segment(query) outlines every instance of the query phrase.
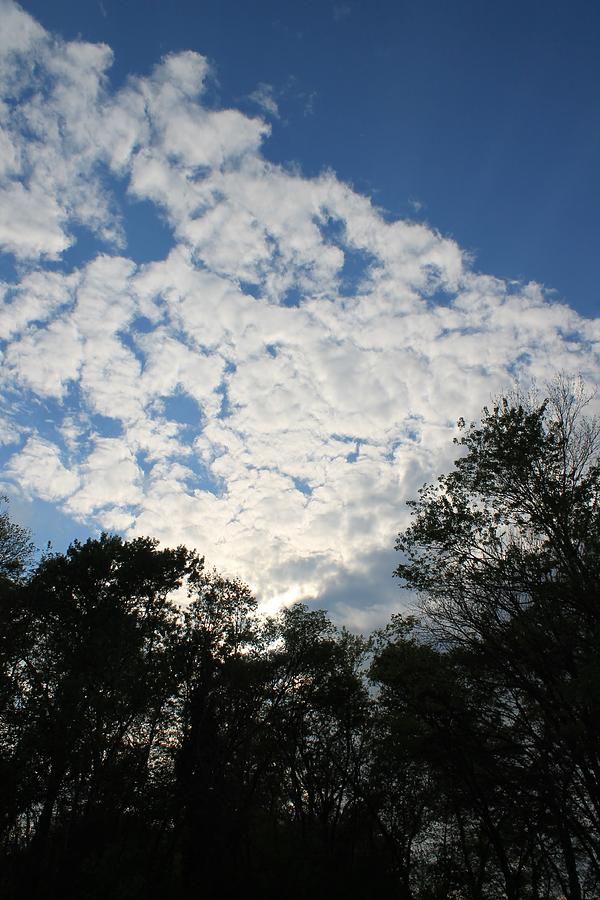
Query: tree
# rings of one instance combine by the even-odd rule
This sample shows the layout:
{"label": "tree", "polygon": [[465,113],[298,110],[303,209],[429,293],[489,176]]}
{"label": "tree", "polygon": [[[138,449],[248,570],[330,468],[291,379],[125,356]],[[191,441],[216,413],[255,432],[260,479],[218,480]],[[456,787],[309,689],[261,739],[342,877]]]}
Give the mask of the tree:
{"label": "tree", "polygon": [[[33,640],[30,619],[21,598],[23,580],[34,551],[29,531],[12,522],[5,507],[0,514],[0,840],[5,840],[13,825],[20,809],[26,801],[27,758],[16,751],[19,741],[17,736],[21,719],[19,712],[22,701],[22,661],[30,650]],[[7,497],[0,497],[0,504],[8,504]]]}
{"label": "tree", "polygon": [[[399,536],[397,547],[405,557],[395,572],[405,585],[417,591],[438,649],[452,655],[462,668],[471,692],[484,687],[488,698],[483,708],[494,707],[497,721],[491,733],[517,747],[512,794],[522,792],[541,827],[532,839],[558,849],[553,861],[546,849],[546,862],[569,897],[579,900],[586,882],[596,884],[600,873],[600,538],[600,424],[586,414],[587,397],[581,383],[558,378],[542,403],[521,395],[504,398],[491,409],[485,408],[480,426],[459,421],[461,436],[455,440],[462,452],[451,472],[424,488],[413,503],[413,523]],[[523,860],[517,859],[514,846],[496,847],[498,861],[503,865],[508,896],[519,896]],[[487,791],[504,783],[501,752],[487,763]]]}
{"label": "tree", "polygon": [[20,588],[14,606],[26,625],[27,641],[16,647],[9,665],[15,688],[2,712],[3,762],[16,789],[6,825],[12,846],[28,848],[27,893],[39,896],[52,889],[78,892],[77,879],[82,870],[110,879],[116,875],[104,858],[125,842],[124,834],[133,820],[141,821],[147,813],[156,776],[160,777],[161,743],[170,727],[165,711],[178,686],[172,651],[177,614],[168,597],[200,562],[185,549],[159,550],[155,541],[143,537],[127,542],[116,536],[101,535],[101,539],[72,544],[66,553],[46,557]]}
{"label": "tree", "polygon": [[363,866],[361,841],[368,823],[363,797],[369,727],[369,702],[363,675],[368,646],[364,639],[334,626],[322,610],[312,610],[300,603],[284,609],[270,624],[272,641],[268,658],[270,674],[261,726],[271,739],[262,743],[263,760],[269,765],[274,848],[266,858],[270,869],[278,873],[275,880],[289,897],[303,897],[319,891],[333,897],[348,896],[353,890],[362,896],[375,884],[370,860]]}
{"label": "tree", "polygon": [[178,717],[179,737],[176,753],[175,815],[177,844],[181,858],[181,892],[186,895],[200,883],[206,896],[217,896],[230,889],[235,895],[243,870],[240,860],[252,781],[250,774],[254,760],[254,739],[263,695],[260,653],[260,627],[255,614],[257,603],[248,586],[237,580],[198,568],[188,580],[190,599],[180,633],[179,648],[181,678]]}
{"label": "tree", "polygon": [[401,865],[407,890],[413,884],[417,896],[447,897],[458,891],[459,895],[479,900],[500,895],[515,899],[527,896],[526,881],[536,863],[537,818],[532,803],[532,771],[527,749],[504,716],[496,685],[491,687],[478,670],[475,661],[461,646],[449,649],[434,645],[425,628],[409,618],[396,617],[383,634],[387,639],[376,654],[370,675],[380,687],[378,701],[383,733],[388,737],[382,760],[404,774],[403,790],[396,799],[388,788],[386,802],[393,802],[393,812],[404,810],[402,826],[394,836],[402,851]]}
{"label": "tree", "polygon": [[[33,557],[34,549],[30,532],[12,521],[6,508],[0,512],[0,579],[17,580],[23,573]],[[8,498],[0,495],[0,504],[8,504]]]}

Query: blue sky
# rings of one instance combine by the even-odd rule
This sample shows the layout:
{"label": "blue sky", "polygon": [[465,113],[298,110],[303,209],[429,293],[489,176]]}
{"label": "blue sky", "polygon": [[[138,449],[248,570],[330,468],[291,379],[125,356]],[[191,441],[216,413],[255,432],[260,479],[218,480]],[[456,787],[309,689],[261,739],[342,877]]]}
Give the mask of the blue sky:
{"label": "blue sky", "polygon": [[365,629],[384,620],[403,600],[391,578],[394,536],[406,521],[405,499],[451,463],[453,424],[514,383],[542,383],[559,368],[597,383],[600,328],[597,281],[600,114],[600,8],[591,3],[304,3],[56,1],[49,3],[0,1],[4,29],[0,44],[0,192],[0,276],[2,280],[2,487],[41,545],[51,538],[57,547],[101,528],[196,545],[212,563],[248,580],[268,609],[301,598],[327,605],[337,619]]}
{"label": "blue sky", "polygon": [[425,220],[475,255],[477,268],[502,277],[539,281],[580,311],[594,315],[600,306],[596,262],[599,240],[597,208],[600,191],[600,6],[590,1],[565,3],[553,0],[489,3],[473,0],[402,2],[274,2],[154,0],[57,0],[23,4],[45,27],[59,31],[65,37],[107,42],[116,55],[109,77],[118,86],[132,71],[144,75],[166,52],[194,49],[211,59],[219,83],[211,85],[212,103],[251,109],[246,97],[258,83],[270,84],[281,111],[264,155],[277,162],[298,162],[307,176],[329,167],[392,214]]}

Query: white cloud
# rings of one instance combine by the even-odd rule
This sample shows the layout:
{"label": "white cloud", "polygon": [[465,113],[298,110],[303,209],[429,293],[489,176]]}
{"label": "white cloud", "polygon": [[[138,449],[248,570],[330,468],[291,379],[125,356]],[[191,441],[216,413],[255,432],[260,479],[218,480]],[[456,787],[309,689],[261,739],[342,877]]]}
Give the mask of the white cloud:
{"label": "white cloud", "polygon": [[35,496],[48,501],[62,501],[77,489],[79,482],[77,475],[63,464],[59,448],[55,444],[36,436],[29,438],[21,451],[13,457],[6,469],[6,477],[17,484],[26,495]]}
{"label": "white cloud", "polygon": [[257,85],[255,90],[249,95],[249,99],[261,108],[267,114],[279,119],[279,112],[278,105],[274,97],[274,89],[272,85],[262,82]]}
{"label": "white cloud", "polygon": [[5,1],[2,5],[3,37],[0,46],[0,144],[7,160],[0,178],[0,246],[20,259],[55,258],[74,242],[69,230],[70,225],[83,224],[105,241],[118,245],[123,238],[120,222],[102,182],[103,159],[97,154],[102,142],[106,84],[105,73],[113,60],[109,47],[76,41],[66,43],[47,34],[18,5]]}
{"label": "white cloud", "polygon": [[11,252],[18,258],[38,257],[43,255],[54,259],[70,245],[71,241],[63,229],[64,212],[54,197],[48,195],[39,185],[34,183],[28,188],[18,183],[9,183],[0,191],[0,243],[5,251]]}
{"label": "white cloud", "polygon": [[55,272],[41,270],[26,274],[14,289],[5,284],[1,286],[4,304],[0,309],[0,338],[5,340],[22,333],[29,324],[37,320],[47,322],[60,307],[72,302],[74,288],[79,279],[77,272],[69,277]]}
{"label": "white cloud", "polygon": [[47,36],[43,28],[29,15],[16,4],[8,0],[0,0],[0,15],[3,27],[0,33],[0,59],[4,68],[3,74],[9,79],[14,73],[13,62],[15,54],[29,54],[41,43],[45,41]]}
{"label": "white cloud", "polygon": [[81,341],[76,329],[68,319],[57,319],[44,328],[40,327],[33,329],[18,341],[9,345],[5,358],[7,369],[5,373],[5,384],[11,379],[42,397],[54,397],[59,399],[64,396],[68,383],[78,378],[83,356]]}
{"label": "white cloud", "polygon": [[130,448],[124,440],[115,438],[97,438],[94,442],[93,448],[79,469],[80,489],[71,494],[65,508],[72,517],[84,519],[91,514],[101,514],[100,523],[104,528],[123,529],[130,527],[133,521],[133,514],[126,509],[138,505],[142,498],[141,485],[142,475]]}
{"label": "white cloud", "polygon": [[[169,55],[146,77],[133,77],[112,94],[104,77],[112,58],[109,47],[56,40],[14,4],[3,2],[9,28],[0,43],[5,90],[15,108],[0,107],[5,165],[0,186],[13,201],[13,217],[0,222],[0,241],[30,267],[15,285],[6,285],[0,335],[6,340],[2,384],[14,407],[0,435],[13,443],[29,436],[9,459],[5,474],[21,491],[53,502],[82,522],[197,547],[212,563],[249,581],[267,606],[320,595],[340,619],[365,628],[383,620],[395,603],[389,554],[406,516],[404,501],[451,463],[454,419],[472,416],[516,376],[543,379],[555,369],[580,370],[597,383],[600,321],[586,321],[565,305],[550,303],[539,286],[514,284],[474,272],[459,246],[424,225],[387,221],[369,200],[327,172],[313,179],[266,162],[260,151],[269,126],[236,110],[209,110],[202,102],[211,67],[197,52]],[[172,227],[173,245],[165,259],[139,266],[126,256],[115,179],[133,196],[154,203]],[[93,261],[68,275],[47,265],[71,243],[73,226],[83,225],[110,244]],[[190,422],[176,413],[185,400],[197,411]]]}

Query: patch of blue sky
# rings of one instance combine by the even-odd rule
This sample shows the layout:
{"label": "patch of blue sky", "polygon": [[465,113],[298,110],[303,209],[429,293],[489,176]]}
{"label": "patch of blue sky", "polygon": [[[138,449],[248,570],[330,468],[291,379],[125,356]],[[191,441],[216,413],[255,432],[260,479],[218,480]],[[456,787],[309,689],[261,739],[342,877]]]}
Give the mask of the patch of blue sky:
{"label": "patch of blue sky", "polygon": [[[193,397],[178,388],[173,393],[156,397],[147,408],[147,412],[151,418],[158,422],[168,422],[177,425],[177,439],[183,446],[191,446],[194,440],[204,429],[206,418],[200,406]],[[186,459],[191,451],[185,449],[182,454]]]}
{"label": "patch of blue sky", "polygon": [[172,338],[192,351],[207,356],[211,356],[214,351],[211,346],[202,343],[186,329],[184,324],[176,323],[171,320],[169,322],[169,333]]}
{"label": "patch of blue sky", "polygon": [[19,273],[13,253],[0,252],[0,281],[1,281],[7,284],[13,284],[19,279]]}
{"label": "patch of blue sky", "polygon": [[37,498],[32,500],[16,495],[10,498],[9,512],[12,519],[22,526],[30,530],[34,544],[42,552],[47,550],[49,541],[51,552],[64,552],[75,539],[83,542],[89,538],[98,536],[100,530],[88,524],[83,525],[67,514],[61,511],[57,505]]}
{"label": "patch of blue sky", "polygon": [[300,306],[302,301],[305,297],[305,292],[296,286],[292,286],[281,296],[281,305],[291,308],[296,308]]}
{"label": "patch of blue sky", "polygon": [[[213,171],[212,166],[199,164],[191,167],[189,174],[189,178],[194,182],[198,182],[210,176]],[[215,190],[211,193],[214,203],[225,198],[223,191]],[[204,97],[204,105],[208,106],[209,104]]]}
{"label": "patch of blue sky", "polygon": [[297,490],[306,496],[312,496],[313,490],[310,484],[307,480],[291,476],[295,489]]}
{"label": "patch of blue sky", "polygon": [[124,254],[138,264],[166,259],[174,244],[172,231],[158,205],[148,200],[138,200],[127,193],[127,185],[124,179],[115,177],[107,173],[103,173],[103,184],[111,199],[112,212],[118,217],[118,221],[124,233],[125,242],[123,246],[119,247],[102,240],[89,229],[76,223],[70,224],[68,231],[74,243],[62,253],[60,261],[53,265],[67,272],[88,262],[101,252]]}
{"label": "patch of blue sky", "polygon": [[368,279],[374,266],[379,263],[375,255],[361,248],[354,247],[347,242],[345,223],[339,219],[329,217],[324,221],[318,223],[319,229],[325,242],[339,248],[344,253],[344,261],[342,267],[338,273],[338,290],[341,296],[354,296]]}
{"label": "patch of blue sky", "polygon": [[2,477],[2,470],[4,470],[11,458],[15,453],[20,445],[24,442],[26,436],[22,436],[17,443],[4,444],[0,444],[0,480]]}
{"label": "patch of blue sky", "polygon": [[[6,89],[3,101],[11,112],[19,114],[21,104],[34,100],[37,96],[40,88],[40,84],[44,81],[39,70],[35,71],[35,79],[31,79],[31,72],[27,71],[28,61],[16,58],[15,62],[16,70],[19,74],[18,77],[13,77],[10,82],[11,94]],[[32,124],[28,122],[26,118],[20,117],[20,128],[31,139],[35,140],[37,136]],[[50,81],[46,79],[46,86]]]}
{"label": "patch of blue sky", "polygon": [[[225,482],[214,475],[206,465],[195,456],[191,447],[188,452],[183,452],[171,458],[185,470],[182,480],[186,489],[190,494],[205,491],[219,497],[223,495],[226,489]],[[146,479],[151,478],[155,461],[149,457],[146,450],[139,450],[136,454],[136,463]]]}
{"label": "patch of blue sky", "polygon": [[521,373],[521,370],[529,367],[531,363],[532,357],[531,353],[528,351],[524,351],[519,353],[515,359],[508,363],[507,370],[510,375],[518,378]]}
{"label": "patch of blue sky", "polygon": [[254,297],[255,299],[259,299],[261,295],[261,289],[258,283],[256,283],[244,280],[239,280],[239,287],[243,294]]}
{"label": "patch of blue sky", "polygon": [[229,394],[229,386],[227,378],[227,375],[232,374],[236,371],[236,364],[229,360],[225,362],[224,370],[225,376],[214,392],[221,395],[221,403],[219,412],[217,418],[222,419],[229,418],[232,414],[232,409]]}
{"label": "patch of blue sky", "polygon": [[358,443],[362,441],[362,439],[354,435],[350,435],[341,433],[331,433],[331,440],[338,441],[349,444],[354,444]]}
{"label": "patch of blue sky", "polygon": [[566,329],[560,329],[560,333],[563,339],[567,342],[572,346],[581,346],[582,344],[586,344],[590,347],[590,342],[583,337],[581,333],[572,330]]}
{"label": "patch of blue sky", "polygon": [[229,389],[226,381],[222,381],[216,389],[216,393],[221,395],[221,402],[219,412],[217,416],[218,419],[224,419],[229,418],[232,414],[232,409],[229,396]]}
{"label": "patch of blue sky", "polygon": [[150,460],[148,457],[148,451],[145,449],[141,449],[136,452],[135,457],[137,465],[141,469],[142,473],[146,476],[150,474],[154,465],[154,461]]}
{"label": "patch of blue sky", "polygon": [[158,206],[150,200],[136,200],[123,191],[121,201],[121,206],[123,214],[123,221],[126,237],[126,254],[138,264],[166,259],[174,244],[174,240],[172,230]]}
{"label": "patch of blue sky", "polygon": [[367,251],[346,247],[344,250],[344,263],[339,275],[339,291],[342,296],[353,296],[360,291],[368,280],[374,267],[378,264],[375,256]]}
{"label": "patch of blue sky", "polygon": [[191,493],[200,492],[207,492],[212,494],[217,497],[221,497],[225,493],[226,487],[224,480],[214,475],[206,465],[190,454],[182,463],[189,473],[184,482],[187,490]]}
{"label": "patch of blue sky", "polygon": [[59,425],[47,415],[38,415],[35,421],[35,432],[36,436],[58,446],[61,451],[66,450],[66,443],[63,435],[60,430]]}
{"label": "patch of blue sky", "polygon": [[78,389],[71,383],[62,401],[54,398],[41,398],[31,391],[23,390],[17,394],[9,390],[5,390],[5,400],[8,416],[23,430],[22,441],[30,434],[36,433],[42,438],[63,445],[63,440],[60,430],[60,425],[64,419],[65,415],[79,416],[81,408]]}
{"label": "patch of blue sky", "polygon": [[428,304],[433,307],[436,306],[450,307],[456,298],[455,292],[450,292],[440,285],[436,285],[430,292],[426,294]]}
{"label": "patch of blue sky", "polygon": [[[93,260],[101,253],[125,255],[138,264],[166,259],[174,244],[172,231],[157,205],[147,200],[137,201],[127,193],[123,181],[106,175],[104,181],[113,201],[113,212],[117,212],[119,223],[124,232],[125,242],[122,247],[102,239],[90,228],[75,222],[70,222],[67,231],[71,243],[60,255],[58,259],[44,261],[48,269],[69,273]],[[0,259],[0,277],[13,280],[19,274],[11,254],[1,254]]]}
{"label": "patch of blue sky", "polygon": [[101,253],[111,253],[115,250],[112,245],[98,238],[96,234],[85,226],[77,224],[70,224],[67,232],[72,242],[68,248],[62,252],[58,260],[47,263],[47,268],[54,269],[67,273],[71,272],[84,266],[93,260]]}
{"label": "patch of blue sky", "polygon": [[337,441],[350,445],[354,445],[352,450],[347,453],[345,458],[347,462],[353,464],[358,460],[360,453],[360,448],[361,444],[365,443],[365,440],[356,436],[336,433],[331,435],[331,439]]}
{"label": "patch of blue sky", "polygon": [[[384,456],[387,461],[394,462],[397,450],[401,447],[412,444],[421,444],[422,432],[421,426],[424,420],[421,415],[412,415],[405,420],[402,436],[394,439],[389,446]],[[455,424],[452,421],[451,426]]]}
{"label": "patch of blue sky", "polygon": [[315,221],[318,227],[324,240],[329,243],[333,243],[337,246],[345,246],[347,242],[346,239],[346,227],[343,220],[326,213],[322,219]]}
{"label": "patch of blue sky", "polygon": [[[96,258],[99,253],[112,251],[110,245],[99,239],[95,233],[83,225],[71,224],[68,228],[68,234],[71,244],[55,259],[45,259],[43,267],[51,271],[56,271],[68,274]],[[0,257],[0,280],[9,283],[15,283],[23,273],[30,267],[37,268],[35,263],[32,267],[30,263],[20,264],[11,253],[1,252]]]}
{"label": "patch of blue sky", "polygon": [[402,445],[402,441],[398,440],[394,440],[391,445],[384,455],[384,459],[389,462],[394,462],[397,449]]}
{"label": "patch of blue sky", "polygon": [[99,414],[93,414],[90,418],[90,429],[97,435],[104,438],[114,438],[123,436],[123,427],[122,423],[119,419]]}
{"label": "patch of blue sky", "polygon": [[133,319],[130,324],[130,331],[138,333],[148,333],[154,330],[156,326],[149,318],[141,314]]}
{"label": "patch of blue sky", "polygon": [[200,407],[196,400],[188,394],[180,391],[161,398],[162,414],[165,418],[176,423],[192,427],[198,432],[202,429],[202,425],[204,420],[204,416]]}
{"label": "patch of blue sky", "polygon": [[[123,433],[122,424],[118,418],[95,413],[90,413],[83,407],[79,387],[71,382],[64,397],[60,400],[53,398],[41,398],[29,391],[13,397],[13,404],[9,393],[6,398],[10,406],[11,417],[21,430],[20,440],[0,448],[0,465],[5,465],[13,454],[33,435],[58,447],[63,457],[63,461],[68,467],[68,460],[72,452],[79,456],[92,448],[93,440],[98,437],[105,438],[121,437]],[[64,427],[69,425],[70,420],[76,424],[76,446],[74,450],[70,448]]]}
{"label": "patch of blue sky", "polygon": [[[130,350],[140,364],[142,372],[146,363],[147,356],[136,340],[136,333],[149,333],[140,328],[134,329],[132,322],[127,329],[123,329],[118,332],[118,336],[120,341],[123,346]],[[148,330],[154,330],[152,328]]]}
{"label": "patch of blue sky", "polygon": [[360,454],[360,450],[361,442],[357,441],[354,448],[351,452],[346,455],[346,461],[351,464],[356,463],[358,459]]}

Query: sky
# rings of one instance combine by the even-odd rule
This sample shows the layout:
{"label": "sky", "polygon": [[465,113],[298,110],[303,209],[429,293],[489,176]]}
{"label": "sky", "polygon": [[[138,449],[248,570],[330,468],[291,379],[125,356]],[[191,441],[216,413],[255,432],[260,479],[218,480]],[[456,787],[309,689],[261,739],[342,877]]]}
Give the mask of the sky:
{"label": "sky", "polygon": [[12,515],[32,530],[36,542],[62,551],[70,541],[107,530],[196,547],[210,564],[251,584],[266,611],[301,599],[327,608],[336,621],[363,630],[381,624],[406,601],[393,577],[395,536],[408,523],[406,501],[453,463],[456,419],[475,419],[484,404],[515,385],[543,384],[558,371],[582,375],[592,388],[600,382],[600,310],[597,266],[600,133],[600,6],[590,2],[333,2],[78,0],[0,2],[0,348],[1,356],[0,489],[10,497]]}

